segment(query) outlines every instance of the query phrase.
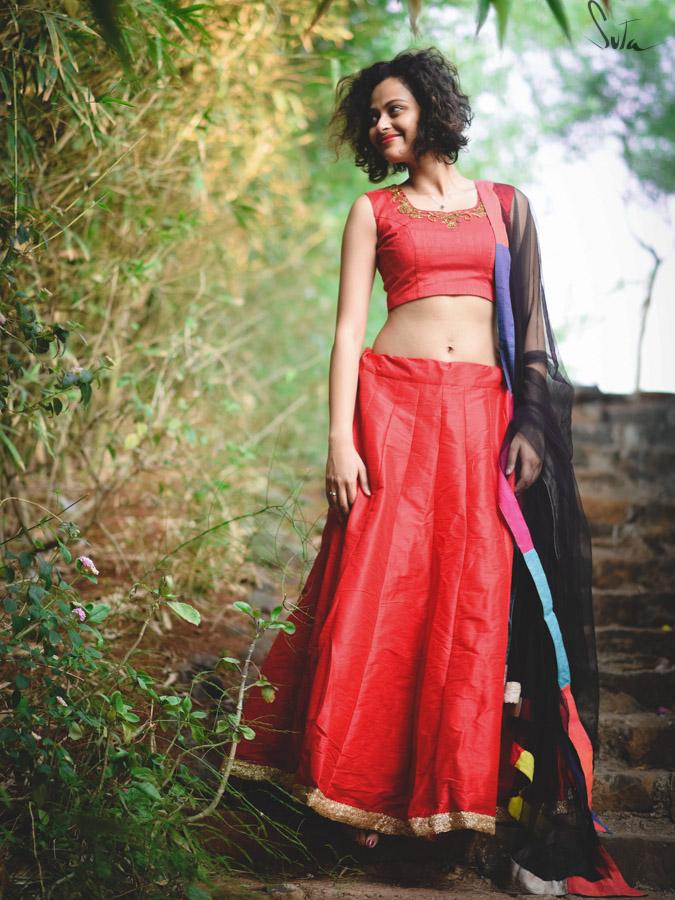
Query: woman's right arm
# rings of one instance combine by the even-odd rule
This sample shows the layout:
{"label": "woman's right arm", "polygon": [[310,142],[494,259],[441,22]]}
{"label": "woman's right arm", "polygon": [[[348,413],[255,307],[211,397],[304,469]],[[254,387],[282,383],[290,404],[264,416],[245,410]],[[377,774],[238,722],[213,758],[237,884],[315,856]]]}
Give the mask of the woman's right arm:
{"label": "woman's right arm", "polygon": [[357,495],[357,480],[366,492],[370,493],[365,466],[353,444],[353,421],[357,387],[359,362],[367,324],[368,310],[376,268],[376,252],[377,230],[375,216],[369,199],[364,193],[354,201],[347,218],[342,239],[339,289],[335,336],[330,361],[329,390],[329,407],[330,419],[326,473],[326,495],[330,506],[336,509],[344,522]]}

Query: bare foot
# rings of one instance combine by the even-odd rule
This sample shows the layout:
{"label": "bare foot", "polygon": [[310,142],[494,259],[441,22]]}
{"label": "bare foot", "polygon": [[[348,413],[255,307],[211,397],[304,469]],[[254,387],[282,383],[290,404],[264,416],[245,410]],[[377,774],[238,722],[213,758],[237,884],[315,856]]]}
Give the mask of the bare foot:
{"label": "bare foot", "polygon": [[368,848],[374,848],[378,842],[379,838],[379,835],[377,831],[369,830],[348,825],[344,825],[350,837],[357,843]]}

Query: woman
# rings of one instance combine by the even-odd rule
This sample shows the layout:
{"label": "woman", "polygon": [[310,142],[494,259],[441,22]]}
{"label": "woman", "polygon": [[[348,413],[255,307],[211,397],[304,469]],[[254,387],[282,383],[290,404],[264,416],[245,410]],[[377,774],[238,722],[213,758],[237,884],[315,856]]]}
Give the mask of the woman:
{"label": "woman", "polygon": [[[373,183],[407,169],[406,181],[361,194],[349,212],[343,238],[337,322],[330,369],[330,426],[325,488],[329,506],[321,547],[290,620],[297,626],[294,635],[279,634],[262,670],[277,691],[271,708],[253,691],[243,712],[257,737],[239,745],[234,775],[279,781],[320,814],[351,826],[358,841],[372,847],[381,833],[431,837],[459,827],[495,834],[497,820],[510,825],[511,884],[528,892],[642,895],[627,885],[596,835],[605,828],[590,808],[597,729],[598,687],[590,587],[590,543],[571,464],[570,418],[573,390],[560,365],[544,298],[536,227],[527,197],[511,185],[465,178],[455,166],[472,113],[454,68],[436,49],[401,53],[341,81],[336,112],[337,145],[348,142]],[[388,318],[371,346],[361,350],[376,267],[387,291]]]}

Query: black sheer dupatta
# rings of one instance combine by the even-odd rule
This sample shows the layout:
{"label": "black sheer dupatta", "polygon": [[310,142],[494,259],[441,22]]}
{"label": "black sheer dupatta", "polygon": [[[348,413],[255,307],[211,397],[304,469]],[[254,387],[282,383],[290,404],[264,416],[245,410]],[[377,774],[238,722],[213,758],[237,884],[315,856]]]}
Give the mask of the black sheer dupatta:
{"label": "black sheer dupatta", "polygon": [[[538,480],[519,496],[521,508],[548,581],[570,669],[570,687],[582,723],[592,744],[594,763],[598,748],[599,685],[592,600],[591,540],[574,473],[571,422],[574,390],[561,362],[546,303],[537,228],[528,197],[515,187],[495,184],[508,237],[511,262],[509,282],[515,329],[514,414],[505,435],[504,446],[520,431],[544,462]],[[522,708],[519,716],[510,718],[513,738],[535,758],[533,780],[523,777],[517,785],[526,805],[511,857],[526,870],[549,882],[575,874],[591,880],[598,879],[598,840],[577,753],[567,733],[553,641],[543,617],[540,598],[520,553],[515,554],[513,573],[511,625],[507,663],[507,680],[521,684]]]}

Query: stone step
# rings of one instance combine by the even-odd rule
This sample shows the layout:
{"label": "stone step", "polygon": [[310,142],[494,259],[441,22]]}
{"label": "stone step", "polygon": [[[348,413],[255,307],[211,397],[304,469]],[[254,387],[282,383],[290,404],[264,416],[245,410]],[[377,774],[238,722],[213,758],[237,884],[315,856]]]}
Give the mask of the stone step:
{"label": "stone step", "polygon": [[658,713],[646,709],[632,696],[626,693],[610,691],[600,688],[599,704],[601,717],[607,715],[618,713],[625,715],[632,713],[643,713],[653,716]]}
{"label": "stone step", "polygon": [[635,394],[615,394],[609,396],[618,398],[605,406],[605,415],[609,415],[614,421],[624,421],[632,423],[654,420],[660,424],[664,419],[672,424],[675,424],[675,396],[672,392],[652,391],[645,391]]}
{"label": "stone step", "polygon": [[591,483],[581,492],[584,511],[590,523],[620,526],[634,525],[639,534],[667,535],[675,525],[675,501],[670,501],[661,493],[659,497],[652,500],[640,497],[636,491],[632,491],[627,495],[610,495],[594,491]]}
{"label": "stone step", "polygon": [[[595,494],[589,491],[582,496],[584,511],[590,522],[600,522],[615,525],[622,524],[634,520],[636,513],[636,504],[630,498],[618,497],[609,497]],[[581,473],[577,470],[578,478]]]}
{"label": "stone step", "polygon": [[614,760],[607,762],[601,762],[596,766],[592,798],[593,810],[601,816],[605,812],[623,811],[652,813],[666,817],[670,816],[673,808],[673,786],[675,775],[667,769],[628,768]]}
{"label": "stone step", "polygon": [[[604,394],[589,406],[581,403],[575,403],[573,416],[573,420],[586,423],[607,424],[616,424],[649,429],[654,427],[658,430],[671,425],[675,427],[675,395],[669,392],[645,392],[638,395],[616,394],[618,395]],[[575,391],[575,401],[577,396]]]}
{"label": "stone step", "polygon": [[601,703],[601,710],[599,726],[600,758],[604,762],[614,759],[626,763],[629,767],[651,766],[664,769],[675,769],[675,711],[663,716],[644,711],[623,712],[605,712],[605,703]]}
{"label": "stone step", "polygon": [[672,497],[675,480],[675,450],[671,447],[653,447],[648,450],[642,450],[626,459],[620,461],[619,466],[627,478],[639,486],[643,486],[646,490],[651,491],[651,486],[661,491],[661,497]]}
{"label": "stone step", "polygon": [[616,443],[615,429],[610,421],[584,421],[578,416],[573,416],[572,436],[574,449],[586,446],[595,448],[602,447],[608,455],[615,451]]}
{"label": "stone step", "polygon": [[665,624],[675,627],[675,591],[643,591],[639,589],[605,590],[593,588],[594,617],[596,626],[610,625],[636,627],[660,627]]}
{"label": "stone step", "polygon": [[675,447],[665,444],[652,444],[644,440],[638,448],[599,445],[590,440],[577,439],[573,433],[573,458],[575,471],[590,468],[608,469],[613,466],[619,466],[629,477],[644,478],[655,478],[660,474],[670,472],[675,462]]}
{"label": "stone step", "polygon": [[602,654],[631,653],[641,653],[647,657],[652,657],[655,665],[659,658],[672,657],[675,646],[675,631],[666,631],[659,627],[636,627],[612,625],[595,626],[597,651]]}
{"label": "stone step", "polygon": [[650,561],[650,557],[658,556],[664,541],[660,540],[647,540],[639,533],[622,530],[616,526],[605,528],[603,534],[593,534],[593,526],[591,526],[591,532],[593,536],[593,555],[606,559],[617,558],[623,564],[627,558],[642,561],[646,560]]}
{"label": "stone step", "polygon": [[604,548],[593,548],[593,585],[602,589],[611,589],[633,585],[656,590],[668,590],[675,582],[675,552],[667,551],[661,556],[642,556],[634,557],[619,554],[615,551]]}
{"label": "stone step", "polygon": [[611,830],[611,834],[599,834],[600,842],[611,855],[626,880],[629,884],[661,889],[671,888],[675,882],[675,824],[667,819],[647,814],[610,812],[600,817],[605,825]]}
{"label": "stone step", "polygon": [[580,486],[581,500],[591,531],[591,535],[613,535],[619,538],[628,538],[635,537],[651,544],[659,541],[675,545],[675,503],[671,502],[661,493],[658,499],[638,498],[637,488],[627,497],[610,492],[603,493],[589,484]]}
{"label": "stone step", "polygon": [[598,663],[600,670],[600,685],[611,691],[622,691],[633,696],[637,701],[650,710],[655,711],[657,707],[669,705],[675,696],[675,666],[670,656],[656,658],[646,653],[639,652],[627,653],[606,653],[599,654]]}
{"label": "stone step", "polygon": [[626,540],[634,540],[636,545],[645,546],[653,553],[660,554],[662,545],[675,545],[675,520],[667,525],[651,522],[628,522],[621,524],[615,524],[601,521],[597,519],[592,519],[588,522],[594,547],[619,548]]}
{"label": "stone step", "polygon": [[[638,496],[635,483],[619,466],[605,466],[598,465],[587,466],[577,465],[575,459],[574,464],[574,472],[582,499],[587,495],[596,494],[602,497],[611,496],[625,497]],[[640,499],[647,501],[656,495],[656,489],[646,482],[640,486],[640,494],[644,495]]]}
{"label": "stone step", "polygon": [[581,416],[573,414],[572,433],[575,446],[587,444],[595,446],[606,446],[608,450],[617,449],[625,452],[629,450],[639,453],[643,446],[659,446],[665,448],[672,447],[675,442],[675,419],[672,415],[672,407],[665,416],[657,407],[652,410],[633,409],[625,414],[619,415],[615,412],[609,416],[604,416],[601,421],[590,421]]}
{"label": "stone step", "polygon": [[574,418],[578,417],[585,422],[602,422],[610,420],[619,420],[631,422],[670,415],[675,408],[675,396],[668,391],[642,391],[638,393],[622,394],[605,393],[599,389],[597,385],[588,385],[574,385]]}
{"label": "stone step", "polygon": [[608,487],[612,490],[609,496],[657,501],[675,497],[675,452],[670,448],[655,448],[649,457],[635,455],[632,451],[626,459],[614,453],[608,454],[605,448],[579,447],[575,445],[573,460],[575,475],[583,497],[596,491],[607,497]]}
{"label": "stone step", "polygon": [[627,693],[635,698],[650,711],[655,711],[658,707],[670,705],[675,694],[675,668],[671,666],[664,670],[656,670],[643,657],[603,654],[599,661],[600,675],[600,686],[610,691]]}

